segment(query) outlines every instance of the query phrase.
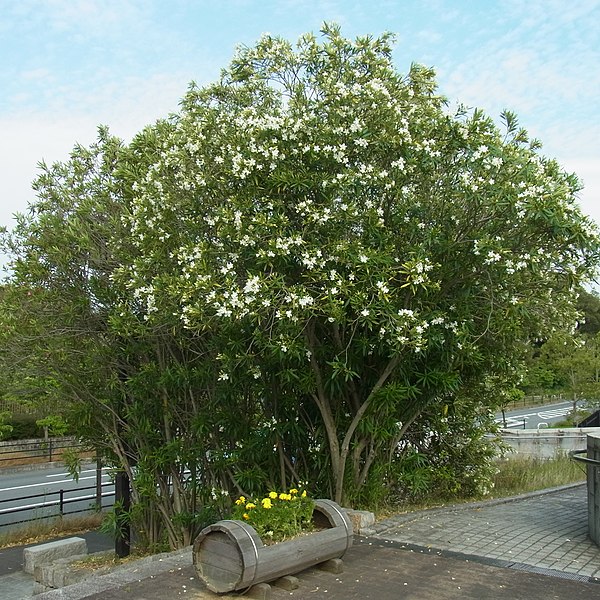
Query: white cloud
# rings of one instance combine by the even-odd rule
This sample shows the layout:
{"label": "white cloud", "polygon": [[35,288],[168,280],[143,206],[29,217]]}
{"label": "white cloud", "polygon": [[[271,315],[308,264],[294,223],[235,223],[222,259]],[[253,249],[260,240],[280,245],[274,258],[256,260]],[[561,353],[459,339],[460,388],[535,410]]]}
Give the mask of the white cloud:
{"label": "white cloud", "polygon": [[5,15],[8,19],[14,19],[19,23],[27,23],[33,26],[43,23],[45,29],[49,29],[59,33],[71,32],[75,35],[82,33],[89,35],[95,32],[106,32],[112,29],[117,25],[136,19],[141,19],[147,11],[144,10],[144,2],[125,0],[104,0],[100,3],[96,0],[45,0],[41,2],[37,0],[21,0],[7,8]]}
{"label": "white cloud", "polygon": [[0,71],[3,92],[0,96],[0,224],[7,224],[12,212],[25,210],[38,160],[65,160],[76,141],[87,145],[95,139],[97,124],[107,124],[113,133],[127,139],[145,125],[178,109],[178,102],[192,78],[203,84],[218,77],[218,69],[227,64],[236,42],[252,43],[265,29],[295,40],[300,32],[317,31],[324,20],[336,20],[347,36],[396,31],[401,41],[397,50],[399,70],[404,71],[412,59],[435,67],[443,95],[483,109],[495,119],[505,107],[516,112],[522,125],[545,144],[543,153],[556,158],[564,167],[577,173],[586,185],[581,197],[582,209],[600,222],[600,174],[598,102],[600,47],[598,43],[599,0],[528,0],[506,0],[501,3],[478,3],[429,0],[404,6],[396,0],[375,0],[369,4],[356,0],[267,0],[259,7],[251,0],[224,0],[218,3],[173,2],[166,7],[156,0],[21,0],[7,5],[0,23],[0,48],[8,56]]}
{"label": "white cloud", "polygon": [[457,63],[453,57],[442,61],[438,69],[441,91],[452,99],[457,99],[470,106],[481,108],[496,120],[504,108],[516,112],[520,124],[543,143],[543,154],[555,158],[565,169],[576,173],[586,186],[579,197],[582,210],[600,223],[600,157],[599,153],[600,125],[597,100],[600,87],[600,71],[595,67],[600,61],[600,47],[589,42],[597,38],[598,0],[579,0],[566,6],[559,0],[533,0],[527,3],[511,0],[506,2],[501,13],[490,8],[489,20],[477,35],[477,50]]}
{"label": "white cloud", "polygon": [[75,144],[90,145],[96,138],[97,126],[108,125],[112,133],[127,140],[146,125],[177,110],[179,100],[185,92],[189,82],[181,77],[157,76],[146,80],[131,78],[122,85],[116,86],[109,84],[97,89],[57,96],[54,106],[47,111],[13,113],[0,119],[0,178],[2,182],[0,201],[0,224],[10,225],[12,213],[25,211],[28,204],[34,197],[30,184],[38,173],[37,164],[43,160],[48,163],[66,160]]}

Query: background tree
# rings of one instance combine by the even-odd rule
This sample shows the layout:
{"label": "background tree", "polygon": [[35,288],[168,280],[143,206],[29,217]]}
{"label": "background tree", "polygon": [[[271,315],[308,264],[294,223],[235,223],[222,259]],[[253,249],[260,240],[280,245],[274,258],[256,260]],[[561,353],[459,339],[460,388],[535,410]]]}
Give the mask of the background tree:
{"label": "background tree", "polygon": [[596,294],[581,289],[576,303],[579,314],[577,327],[569,331],[561,331],[553,334],[545,341],[532,344],[530,357],[527,362],[526,374],[521,386],[528,394],[547,395],[565,395],[573,401],[575,410],[575,405],[578,400],[586,400],[591,407],[597,404],[600,397],[600,354],[599,349],[600,322],[597,317],[600,312],[600,300]]}
{"label": "background tree", "polygon": [[580,318],[577,327],[577,331],[582,334],[593,335],[600,333],[600,299],[597,292],[593,291],[587,291],[584,289],[580,289],[577,301],[577,308],[580,313]]}
{"label": "background tree", "polygon": [[[195,404],[203,401],[205,392],[202,348],[193,335],[174,335],[166,321],[149,325],[136,310],[139,300],[112,280],[114,269],[132,260],[130,236],[124,219],[128,209],[125,147],[101,128],[98,142],[89,148],[76,147],[68,162],[45,166],[35,185],[39,197],[28,216],[23,215],[12,237],[6,240],[14,253],[12,285],[7,286],[2,305],[2,371],[11,374],[10,394],[40,406],[47,414],[57,412],[66,417],[79,436],[92,448],[100,451],[106,463],[126,471],[133,482],[134,522],[151,546],[166,539],[172,546],[187,545],[206,516],[204,508],[211,499],[211,473],[202,473],[205,486],[200,492],[197,484],[204,462],[205,451],[198,441]],[[129,303],[134,317],[124,321],[120,308],[123,303]]]}

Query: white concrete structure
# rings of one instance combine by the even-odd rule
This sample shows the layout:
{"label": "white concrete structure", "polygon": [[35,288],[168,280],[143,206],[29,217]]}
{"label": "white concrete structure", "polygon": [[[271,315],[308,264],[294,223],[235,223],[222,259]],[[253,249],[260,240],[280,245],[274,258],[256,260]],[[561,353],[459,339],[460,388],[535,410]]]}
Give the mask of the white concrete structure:
{"label": "white concrete structure", "polygon": [[525,457],[549,459],[553,458],[558,454],[566,454],[574,450],[584,450],[587,446],[587,434],[598,434],[600,430],[598,427],[574,428],[555,429],[549,428],[512,430],[501,430],[502,441],[509,445],[517,455]]}

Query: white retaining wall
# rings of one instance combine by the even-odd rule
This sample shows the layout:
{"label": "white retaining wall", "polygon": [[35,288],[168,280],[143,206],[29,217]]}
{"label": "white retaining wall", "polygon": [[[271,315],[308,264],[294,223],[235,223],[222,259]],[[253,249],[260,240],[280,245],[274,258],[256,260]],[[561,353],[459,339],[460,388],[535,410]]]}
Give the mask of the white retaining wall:
{"label": "white retaining wall", "polygon": [[567,454],[573,450],[584,450],[587,446],[587,433],[599,434],[600,430],[597,426],[587,428],[575,428],[553,429],[549,428],[512,430],[501,430],[502,441],[509,445],[517,455],[527,457],[549,459],[553,458],[558,454]]}

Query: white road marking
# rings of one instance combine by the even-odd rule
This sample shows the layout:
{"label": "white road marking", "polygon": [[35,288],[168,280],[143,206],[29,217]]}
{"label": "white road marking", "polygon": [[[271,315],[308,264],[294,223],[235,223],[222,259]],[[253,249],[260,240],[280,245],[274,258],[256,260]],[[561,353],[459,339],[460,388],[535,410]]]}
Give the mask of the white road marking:
{"label": "white road marking", "polygon": [[[71,475],[68,473],[57,473],[59,474],[54,474],[46,475],[46,478],[63,477],[67,477]],[[82,470],[81,473],[96,473],[96,469],[89,469],[87,470]],[[107,471],[111,469],[108,467],[104,467],[103,466],[102,471]]]}
{"label": "white road marking", "polygon": [[567,406],[567,408],[551,410],[537,413],[537,416],[543,419],[549,419],[564,416],[571,412],[571,408]]}
{"label": "white road marking", "polygon": [[[547,420],[554,419],[565,416],[571,412],[573,406],[569,405],[554,409],[542,410],[539,412],[533,412],[520,415],[512,415],[506,417],[506,428],[515,427],[523,427],[525,422],[531,417],[543,420]],[[504,419],[500,417],[496,418],[496,422],[504,426]]]}

